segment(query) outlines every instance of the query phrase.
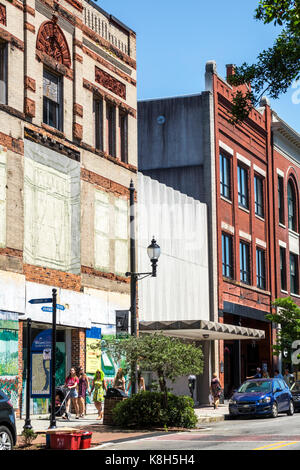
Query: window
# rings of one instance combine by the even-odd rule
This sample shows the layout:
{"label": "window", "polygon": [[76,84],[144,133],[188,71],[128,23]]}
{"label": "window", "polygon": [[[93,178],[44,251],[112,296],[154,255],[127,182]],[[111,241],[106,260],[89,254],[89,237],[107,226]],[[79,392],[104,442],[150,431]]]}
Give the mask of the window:
{"label": "window", "polygon": [[0,103],[3,104],[7,104],[7,47],[6,43],[0,43]]}
{"label": "window", "polygon": [[43,82],[43,122],[46,124],[59,130],[62,130],[62,80],[60,76],[53,74],[44,69]]}
{"label": "window", "polygon": [[283,177],[279,176],[278,177],[278,203],[279,219],[279,223],[284,224],[284,182]]}
{"label": "window", "polygon": [[290,292],[294,294],[298,294],[299,291],[298,286],[298,258],[296,254],[290,253]]}
{"label": "window", "polygon": [[266,283],[265,258],[265,254],[264,250],[257,248],[256,251],[256,269],[257,283],[257,287],[261,289],[265,289],[266,287]]}
{"label": "window", "polygon": [[128,163],[128,115],[120,111],[119,118],[120,141],[120,157],[122,162],[127,163]]}
{"label": "window", "polygon": [[280,268],[281,286],[281,290],[287,291],[286,274],[286,252],[285,248],[281,247],[280,248]]}
{"label": "window", "polygon": [[229,199],[231,198],[230,183],[231,183],[230,158],[229,158],[222,154],[220,154],[220,194],[225,197]]}
{"label": "window", "polygon": [[262,178],[256,175],[254,177],[254,182],[255,202],[255,214],[261,217],[264,217],[264,200],[263,202],[264,196],[264,190],[263,186],[264,182]]}
{"label": "window", "polygon": [[291,180],[288,183],[288,225],[289,229],[295,231],[297,230],[296,219],[296,196],[295,189],[294,185]]}
{"label": "window", "polygon": [[103,151],[103,101],[101,100],[94,100],[95,123],[95,143],[96,149]]}
{"label": "window", "polygon": [[239,165],[238,168],[238,202],[241,207],[248,208],[248,173],[247,169]]}
{"label": "window", "polygon": [[250,284],[250,251],[249,244],[246,243],[241,241],[240,244],[240,280],[246,284]]}
{"label": "window", "polygon": [[233,256],[232,241],[232,237],[224,233],[222,233],[222,272],[223,276],[232,279],[233,277]]}
{"label": "window", "polygon": [[112,104],[107,103],[106,108],[107,127],[108,133],[108,152],[110,156],[116,157],[116,111],[115,106],[111,105]]}

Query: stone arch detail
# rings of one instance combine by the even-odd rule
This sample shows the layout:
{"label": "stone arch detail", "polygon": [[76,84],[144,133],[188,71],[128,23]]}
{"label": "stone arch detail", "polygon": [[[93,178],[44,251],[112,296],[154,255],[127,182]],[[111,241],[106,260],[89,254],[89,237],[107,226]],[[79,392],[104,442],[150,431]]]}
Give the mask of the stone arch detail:
{"label": "stone arch detail", "polygon": [[37,50],[41,52],[46,54],[52,58],[57,62],[67,67],[71,67],[71,58],[69,49],[68,44],[65,37],[63,32],[57,24],[57,19],[55,18],[50,21],[44,22],[40,27],[38,32],[36,46]]}

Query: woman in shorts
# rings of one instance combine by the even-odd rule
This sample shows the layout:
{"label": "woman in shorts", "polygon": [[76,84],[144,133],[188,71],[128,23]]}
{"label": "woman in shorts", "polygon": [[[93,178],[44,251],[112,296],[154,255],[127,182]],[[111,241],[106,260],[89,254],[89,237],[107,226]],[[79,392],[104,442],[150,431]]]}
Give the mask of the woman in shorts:
{"label": "woman in shorts", "polygon": [[76,374],[75,368],[73,367],[72,367],[65,381],[65,388],[67,389],[68,397],[66,403],[66,415],[63,419],[69,419],[70,415],[70,404],[72,401],[72,404],[75,410],[76,415],[76,419],[79,419],[78,393],[78,386],[79,380]]}

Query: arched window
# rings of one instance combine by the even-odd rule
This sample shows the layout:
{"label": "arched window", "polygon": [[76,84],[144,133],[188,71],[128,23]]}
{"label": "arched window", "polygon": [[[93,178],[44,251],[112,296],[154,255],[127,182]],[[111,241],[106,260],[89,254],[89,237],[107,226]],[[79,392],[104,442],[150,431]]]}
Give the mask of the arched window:
{"label": "arched window", "polygon": [[294,231],[297,231],[297,215],[296,217],[297,211],[297,202],[296,195],[295,186],[291,179],[290,179],[288,183],[288,189],[287,187],[288,193],[288,228]]}

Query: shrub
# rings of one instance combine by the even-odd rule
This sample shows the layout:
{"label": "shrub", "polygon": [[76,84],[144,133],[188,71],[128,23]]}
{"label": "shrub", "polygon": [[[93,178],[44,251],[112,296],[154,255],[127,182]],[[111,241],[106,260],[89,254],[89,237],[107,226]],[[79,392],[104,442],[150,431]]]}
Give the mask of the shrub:
{"label": "shrub", "polygon": [[117,404],[113,411],[113,420],[116,425],[128,427],[175,427],[192,428],[196,426],[197,418],[193,408],[194,402],[190,397],[184,396],[176,396],[168,392],[168,401],[166,409],[164,403],[164,394],[160,392],[153,392],[145,391],[137,394]]}
{"label": "shrub", "polygon": [[35,439],[37,438],[37,434],[35,433],[33,429],[24,429],[21,435],[24,446],[30,446]]}

